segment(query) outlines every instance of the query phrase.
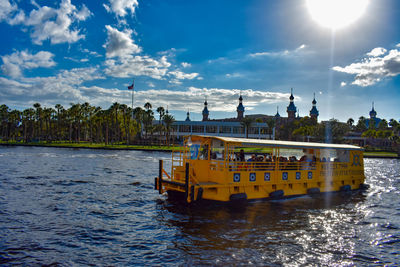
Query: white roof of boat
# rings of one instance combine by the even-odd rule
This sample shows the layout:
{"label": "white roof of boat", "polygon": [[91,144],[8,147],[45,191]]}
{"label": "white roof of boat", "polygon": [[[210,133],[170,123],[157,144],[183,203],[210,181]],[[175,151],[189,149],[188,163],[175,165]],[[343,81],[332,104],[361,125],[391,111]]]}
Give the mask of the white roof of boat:
{"label": "white roof of boat", "polygon": [[303,148],[326,149],[338,149],[359,150],[363,150],[363,148],[357,146],[344,144],[317,143],[315,142],[304,142],[288,141],[276,140],[254,139],[241,138],[227,137],[216,136],[200,135],[192,135],[192,137],[197,136],[204,138],[211,138],[218,139],[224,142],[233,143],[240,143],[244,145],[251,145],[262,146],[273,147],[296,148]]}

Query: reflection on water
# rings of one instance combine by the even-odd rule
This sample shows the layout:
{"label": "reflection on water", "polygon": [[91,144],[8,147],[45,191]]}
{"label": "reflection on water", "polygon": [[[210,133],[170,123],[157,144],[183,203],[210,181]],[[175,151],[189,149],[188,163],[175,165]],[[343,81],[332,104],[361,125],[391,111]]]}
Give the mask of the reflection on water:
{"label": "reflection on water", "polygon": [[130,151],[111,151],[18,147],[14,148],[0,147],[0,246],[0,265],[26,264],[95,265],[258,265],[358,265],[400,264],[400,221],[399,160],[365,159],[367,183],[371,186],[368,190],[349,193],[338,193],[313,197],[301,197],[288,200],[230,204],[226,205],[203,203],[187,206],[170,201],[153,190],[154,178],[157,174],[158,158],[164,159],[166,166],[170,165],[169,153]]}
{"label": "reflection on water", "polygon": [[[328,264],[332,262],[343,264],[347,262],[353,262],[352,257],[356,252],[356,230],[354,226],[364,219],[365,213],[355,207],[366,199],[362,192],[329,194],[330,204],[326,204],[326,196],[312,197],[304,197],[288,200],[265,202],[258,202],[247,204],[200,206],[186,207],[165,201],[161,202],[160,217],[160,223],[165,223],[166,227],[178,228],[181,235],[186,237],[185,244],[180,243],[180,248],[191,255],[196,255],[203,262],[207,262],[211,264],[228,264],[238,260],[247,264],[267,262],[271,263],[304,264],[309,263]],[[166,215],[174,214],[166,221]],[[209,260],[215,259],[214,263]]]}

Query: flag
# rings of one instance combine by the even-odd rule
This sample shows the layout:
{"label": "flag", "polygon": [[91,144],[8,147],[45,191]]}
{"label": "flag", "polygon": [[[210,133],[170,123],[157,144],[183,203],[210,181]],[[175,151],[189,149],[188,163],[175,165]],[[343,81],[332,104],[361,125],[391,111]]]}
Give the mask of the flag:
{"label": "flag", "polygon": [[132,85],[128,86],[128,90],[133,90],[134,88],[134,81],[133,79]]}

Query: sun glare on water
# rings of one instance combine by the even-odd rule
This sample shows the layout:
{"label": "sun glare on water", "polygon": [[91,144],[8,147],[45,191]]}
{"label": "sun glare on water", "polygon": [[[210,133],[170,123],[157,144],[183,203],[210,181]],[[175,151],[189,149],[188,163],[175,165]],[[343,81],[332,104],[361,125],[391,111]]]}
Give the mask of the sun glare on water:
{"label": "sun glare on water", "polygon": [[321,25],[333,29],[338,29],[346,26],[354,22],[363,15],[365,11],[368,4],[368,0],[307,0],[307,7],[313,19]]}

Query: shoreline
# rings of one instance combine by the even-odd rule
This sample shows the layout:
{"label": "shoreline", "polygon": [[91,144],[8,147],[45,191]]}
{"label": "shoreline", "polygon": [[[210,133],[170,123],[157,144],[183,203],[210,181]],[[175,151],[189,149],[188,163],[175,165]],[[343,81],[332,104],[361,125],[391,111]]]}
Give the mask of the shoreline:
{"label": "shoreline", "polygon": [[[108,150],[135,150],[139,151],[160,152],[171,152],[180,148],[176,146],[166,147],[154,148],[143,146],[134,147],[134,145],[125,147],[127,145],[122,145],[119,148],[118,145],[112,146],[98,145],[100,146],[88,146],[76,144],[74,145],[68,145],[46,144],[34,144],[0,143],[0,146],[17,146],[40,147],[53,147],[58,148],[81,149],[85,149]],[[379,158],[396,159],[400,159],[400,157],[394,153],[386,152],[364,152],[364,158]]]}
{"label": "shoreline", "polygon": [[133,147],[122,147],[100,146],[83,146],[85,145],[79,146],[60,145],[44,144],[21,144],[9,143],[11,144],[4,143],[0,143],[0,146],[17,146],[38,147],[50,147],[59,148],[80,149],[85,149],[106,150],[135,150],[139,151],[160,152],[171,152],[175,149],[171,148],[145,148],[145,146]]}

